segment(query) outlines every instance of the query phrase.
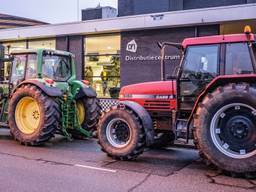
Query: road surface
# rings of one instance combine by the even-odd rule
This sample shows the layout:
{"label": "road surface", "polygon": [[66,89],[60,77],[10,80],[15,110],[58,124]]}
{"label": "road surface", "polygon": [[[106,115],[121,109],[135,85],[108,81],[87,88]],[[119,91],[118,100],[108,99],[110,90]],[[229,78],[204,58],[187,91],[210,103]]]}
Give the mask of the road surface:
{"label": "road surface", "polygon": [[146,150],[144,154],[135,161],[131,162],[125,162],[117,161],[107,157],[100,149],[95,140],[77,140],[70,142],[61,137],[56,138],[42,147],[29,147],[23,146],[12,140],[7,130],[2,130],[0,140],[0,161],[1,165],[0,172],[0,191],[7,192],[31,192],[49,192],[68,192],[75,191],[88,192],[133,192],[182,192],[186,191],[201,192],[249,192],[256,191],[256,180],[231,178],[220,174],[213,169],[206,167],[202,162],[195,149],[171,148],[160,150]]}

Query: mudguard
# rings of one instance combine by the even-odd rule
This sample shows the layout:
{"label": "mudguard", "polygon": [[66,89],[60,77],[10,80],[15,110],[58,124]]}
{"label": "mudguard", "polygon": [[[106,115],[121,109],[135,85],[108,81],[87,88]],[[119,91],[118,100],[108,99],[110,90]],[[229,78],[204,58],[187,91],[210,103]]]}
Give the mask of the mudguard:
{"label": "mudguard", "polygon": [[230,75],[218,76],[213,79],[206,87],[198,97],[195,103],[189,118],[188,120],[187,127],[188,125],[187,129],[189,132],[189,127],[194,117],[194,115],[196,111],[199,104],[208,93],[213,91],[215,89],[220,86],[223,86],[230,83],[243,83],[243,82],[255,84],[256,82],[256,74],[241,74],[239,75]]}
{"label": "mudguard", "polygon": [[97,95],[95,91],[90,87],[82,87],[84,88],[80,88],[80,89],[77,94],[76,93],[75,99],[78,99],[84,97],[88,97],[92,98],[97,97]]}
{"label": "mudguard", "polygon": [[148,147],[154,143],[154,137],[155,133],[154,132],[153,123],[151,117],[147,111],[140,105],[137,103],[130,101],[120,101],[118,107],[122,108],[124,106],[134,111],[138,116],[141,120],[146,136],[146,143]]}
{"label": "mudguard", "polygon": [[43,83],[36,80],[32,80],[33,79],[29,80],[26,80],[19,84],[13,91],[13,92],[17,91],[15,90],[25,84],[31,84],[41,89],[43,92],[52,97],[59,97],[63,95],[63,94],[59,88],[51,86],[48,86]]}

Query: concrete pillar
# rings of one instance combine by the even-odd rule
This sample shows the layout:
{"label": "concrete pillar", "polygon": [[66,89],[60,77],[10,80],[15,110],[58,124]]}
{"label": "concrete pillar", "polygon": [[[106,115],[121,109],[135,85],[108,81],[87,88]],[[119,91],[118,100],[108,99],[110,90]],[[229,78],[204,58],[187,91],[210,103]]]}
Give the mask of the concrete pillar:
{"label": "concrete pillar", "polygon": [[84,68],[84,36],[80,35],[76,36],[73,36],[69,37],[69,52],[73,53],[75,55],[76,67],[76,72],[78,80],[83,78]]}
{"label": "concrete pillar", "polygon": [[56,49],[59,50],[68,51],[74,54],[75,56],[76,66],[76,70],[77,78],[82,80],[84,68],[84,39],[83,41],[84,37],[85,36],[79,35],[75,36],[65,36],[57,37],[56,40]]}

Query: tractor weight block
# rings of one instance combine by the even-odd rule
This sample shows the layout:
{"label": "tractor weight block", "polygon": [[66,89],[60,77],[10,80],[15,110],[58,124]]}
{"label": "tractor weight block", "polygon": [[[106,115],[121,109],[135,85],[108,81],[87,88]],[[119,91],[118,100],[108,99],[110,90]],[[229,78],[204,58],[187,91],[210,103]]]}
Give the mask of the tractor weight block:
{"label": "tractor weight block", "polygon": [[134,102],[130,101],[121,101],[118,106],[118,107],[123,108],[123,107],[128,108],[137,114],[137,115],[140,119],[142,123],[144,131],[145,131],[146,137],[146,145],[149,146],[153,144],[154,142],[154,137],[155,133],[154,132],[153,123],[151,118],[148,112],[140,105]]}

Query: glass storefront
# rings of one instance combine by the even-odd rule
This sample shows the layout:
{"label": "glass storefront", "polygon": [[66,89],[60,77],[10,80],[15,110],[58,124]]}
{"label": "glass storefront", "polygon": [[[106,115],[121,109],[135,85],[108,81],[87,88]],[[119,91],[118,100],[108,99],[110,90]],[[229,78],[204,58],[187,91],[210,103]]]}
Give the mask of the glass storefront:
{"label": "glass storefront", "polygon": [[92,85],[96,91],[99,97],[106,98],[117,98],[119,93],[120,87],[120,34],[116,35],[96,36],[89,37],[91,36],[85,38],[85,43],[84,47],[85,53],[85,61],[84,78],[90,81]]}
{"label": "glass storefront", "polygon": [[10,54],[12,51],[25,49],[27,48],[27,44],[26,41],[20,41],[16,42],[10,42],[1,44],[5,47],[5,54]]}
{"label": "glass storefront", "polygon": [[56,48],[56,43],[55,39],[45,39],[43,40],[30,40],[28,43],[28,48],[31,49],[35,49],[42,48],[55,50]]}

